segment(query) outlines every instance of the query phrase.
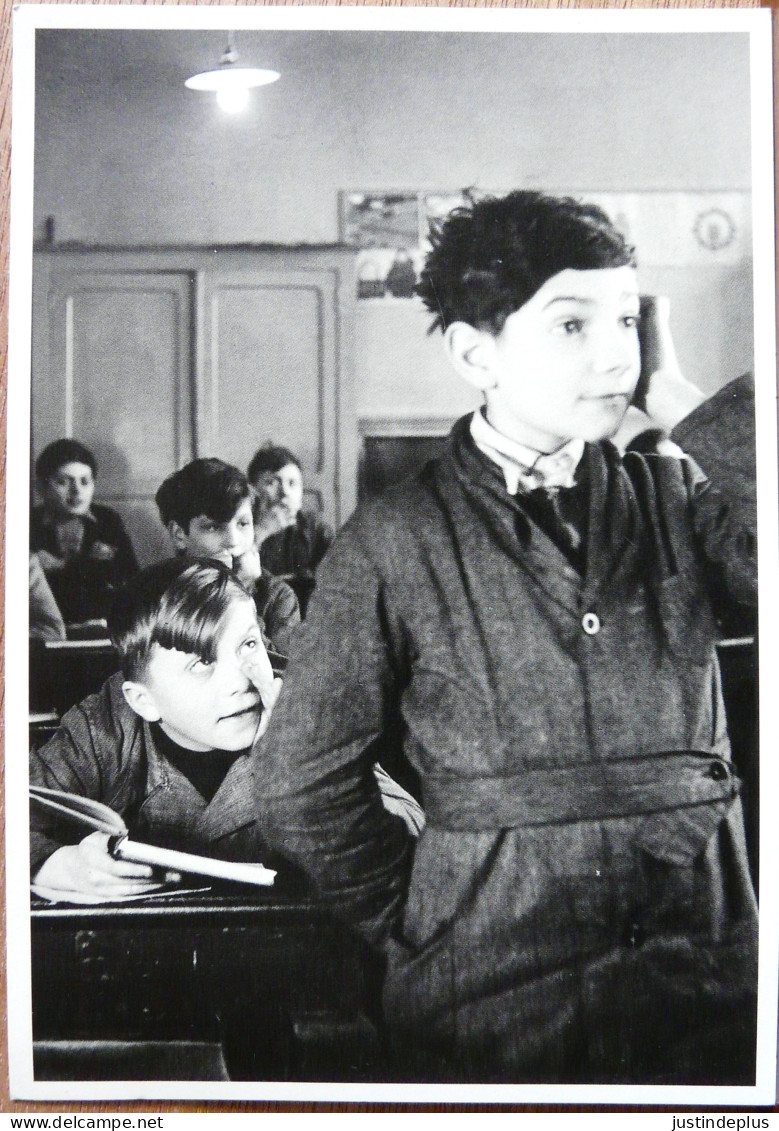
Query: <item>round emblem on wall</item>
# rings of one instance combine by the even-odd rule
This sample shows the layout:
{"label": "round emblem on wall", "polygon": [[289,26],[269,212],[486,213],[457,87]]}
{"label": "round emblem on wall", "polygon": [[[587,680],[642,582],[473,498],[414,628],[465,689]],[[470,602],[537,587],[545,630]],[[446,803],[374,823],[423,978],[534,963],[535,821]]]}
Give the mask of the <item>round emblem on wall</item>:
{"label": "round emblem on wall", "polygon": [[711,251],[718,251],[728,246],[734,241],[736,230],[736,225],[729,213],[720,208],[712,208],[699,213],[694,224],[694,233],[699,245]]}

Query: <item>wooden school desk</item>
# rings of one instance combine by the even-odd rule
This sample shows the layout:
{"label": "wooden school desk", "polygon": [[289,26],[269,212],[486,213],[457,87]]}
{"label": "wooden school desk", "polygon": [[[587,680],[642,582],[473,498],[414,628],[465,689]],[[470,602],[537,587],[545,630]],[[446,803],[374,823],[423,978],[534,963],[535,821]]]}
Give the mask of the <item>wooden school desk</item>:
{"label": "wooden school desk", "polygon": [[29,707],[31,712],[55,712],[60,716],[87,696],[98,692],[105,681],[119,669],[116,655],[108,639],[99,640],[31,641],[29,656]]}
{"label": "wooden school desk", "polygon": [[[308,897],[300,885],[281,875],[274,889],[252,889],[228,885],[199,894],[169,894],[155,901],[97,907],[76,907],[32,902],[32,986],[36,1076],[41,1079],[98,1079],[373,1080],[382,1078],[381,1050],[376,1022],[380,970],[363,945]],[[744,782],[745,817],[751,861],[756,879],[758,818],[757,687],[754,641],[724,641],[719,650],[734,759]]]}
{"label": "wooden school desk", "polygon": [[201,894],[171,894],[153,901],[85,907],[32,902],[32,984],[35,1079],[100,1079],[369,1080],[374,1073],[379,1040],[372,1019],[379,974],[363,945],[306,896],[285,888],[257,889],[228,884]]}

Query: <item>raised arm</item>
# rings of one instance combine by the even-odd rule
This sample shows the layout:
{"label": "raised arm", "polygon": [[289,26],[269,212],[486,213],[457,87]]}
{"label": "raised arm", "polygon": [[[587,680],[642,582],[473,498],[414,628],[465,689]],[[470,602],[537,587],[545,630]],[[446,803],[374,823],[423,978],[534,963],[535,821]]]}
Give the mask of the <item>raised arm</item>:
{"label": "raised arm", "polygon": [[687,470],[694,526],[701,552],[710,569],[712,596],[721,609],[728,598],[745,607],[755,606],[757,597],[757,538],[754,383],[749,373],[731,382],[708,399],[682,372],[671,338],[669,301],[664,297],[642,296],[641,354],[642,370],[639,386],[639,406],[690,458]]}
{"label": "raised arm", "polygon": [[[754,384],[749,374],[732,381],[679,422],[671,437],[695,462],[706,480],[696,483],[693,497],[695,529],[706,559],[715,566],[714,585],[742,606],[755,607],[757,599],[757,526]],[[736,622],[744,623],[743,616],[736,616]],[[715,602],[724,594],[714,593]]]}

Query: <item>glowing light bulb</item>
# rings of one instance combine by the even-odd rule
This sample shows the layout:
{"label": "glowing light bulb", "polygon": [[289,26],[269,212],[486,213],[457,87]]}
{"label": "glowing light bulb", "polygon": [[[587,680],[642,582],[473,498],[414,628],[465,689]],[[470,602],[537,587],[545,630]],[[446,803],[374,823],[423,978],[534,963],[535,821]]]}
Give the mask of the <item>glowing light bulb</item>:
{"label": "glowing light bulb", "polygon": [[249,100],[249,88],[238,86],[229,86],[218,89],[216,93],[216,100],[218,105],[223,112],[234,114],[239,113],[247,107]]}

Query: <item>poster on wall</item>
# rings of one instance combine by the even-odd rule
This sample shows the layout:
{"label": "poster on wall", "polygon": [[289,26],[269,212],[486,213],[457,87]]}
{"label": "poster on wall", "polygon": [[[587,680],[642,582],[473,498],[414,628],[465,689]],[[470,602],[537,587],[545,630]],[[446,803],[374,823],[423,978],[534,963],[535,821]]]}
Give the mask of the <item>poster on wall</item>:
{"label": "poster on wall", "polygon": [[761,1107],[775,1102],[779,917],[772,869],[779,833],[767,807],[776,790],[775,635],[779,591],[770,12],[702,11],[165,6],[23,5],[15,9],[6,589],[8,1043],[11,1098],[21,1101],[310,1101],[559,1105]]}

